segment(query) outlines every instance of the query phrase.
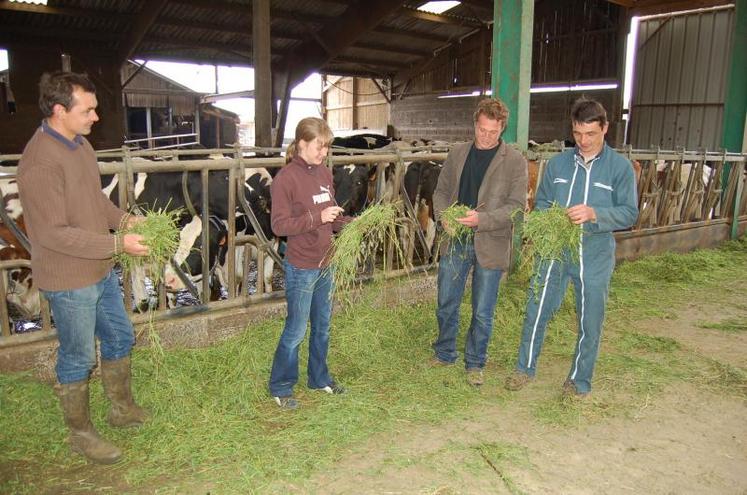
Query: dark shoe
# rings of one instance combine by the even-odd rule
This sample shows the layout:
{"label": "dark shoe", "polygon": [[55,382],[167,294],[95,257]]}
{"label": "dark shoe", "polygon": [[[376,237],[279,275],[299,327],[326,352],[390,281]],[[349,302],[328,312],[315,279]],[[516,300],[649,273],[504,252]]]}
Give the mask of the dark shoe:
{"label": "dark shoe", "polygon": [[299,406],[299,402],[291,395],[287,396],[274,396],[273,399],[281,409],[290,410],[296,410]]}
{"label": "dark shoe", "polygon": [[466,370],[467,378],[467,384],[477,387],[481,386],[484,382],[484,377],[482,368],[469,368]]}
{"label": "dark shoe", "polygon": [[108,422],[115,427],[125,427],[140,426],[149,419],[150,414],[135,403],[131,389],[131,369],[130,356],[112,361],[101,360],[101,375],[105,393],[111,402],[111,408],[107,417]]}
{"label": "dark shoe", "polygon": [[519,371],[515,371],[510,375],[508,376],[504,385],[504,388],[511,391],[518,391],[525,387],[533,378],[529,375]]}
{"label": "dark shoe", "polygon": [[440,360],[437,356],[433,355],[429,361],[429,365],[432,367],[447,367],[455,365],[452,363]]}
{"label": "dark shoe", "polygon": [[69,442],[72,451],[83,455],[93,462],[103,464],[113,464],[120,460],[122,453],[119,448],[100,437],[90,421],[88,380],[68,384],[60,385],[58,391],[65,421],[70,431]]}
{"label": "dark shoe", "polygon": [[570,379],[566,379],[562,387],[562,393],[564,397],[579,399],[583,399],[589,396],[591,392],[579,392],[576,387],[574,382]]}
{"label": "dark shoe", "polygon": [[337,395],[346,393],[346,389],[340,385],[333,381],[332,383],[322,388],[314,389],[315,390],[321,391],[326,393],[331,394]]}

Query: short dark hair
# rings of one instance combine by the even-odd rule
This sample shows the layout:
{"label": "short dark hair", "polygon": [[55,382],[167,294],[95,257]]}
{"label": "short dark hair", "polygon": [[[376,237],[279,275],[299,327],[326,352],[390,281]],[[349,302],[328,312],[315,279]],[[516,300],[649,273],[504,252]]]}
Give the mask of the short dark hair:
{"label": "short dark hair", "polygon": [[606,110],[604,108],[600,103],[594,100],[583,97],[575,101],[571,109],[571,120],[575,123],[587,123],[598,122],[600,127],[604,127],[608,122]]}
{"label": "short dark hair", "polygon": [[88,93],[96,93],[96,87],[85,74],[58,71],[51,73],[44,73],[41,78],[39,84],[39,106],[44,116],[49,118],[53,113],[54,105],[59,104],[63,106],[69,111],[72,107],[74,103],[73,98],[73,91],[77,87]]}

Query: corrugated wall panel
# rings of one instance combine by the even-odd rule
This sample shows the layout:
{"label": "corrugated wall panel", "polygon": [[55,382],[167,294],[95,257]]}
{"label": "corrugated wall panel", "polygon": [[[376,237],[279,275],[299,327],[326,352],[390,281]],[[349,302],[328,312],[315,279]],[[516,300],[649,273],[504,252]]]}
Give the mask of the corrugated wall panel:
{"label": "corrugated wall panel", "polygon": [[633,96],[631,104],[630,142],[634,148],[660,147],[664,149],[719,149],[721,143],[726,74],[729,61],[734,10],[731,8],[641,19],[638,34]]}

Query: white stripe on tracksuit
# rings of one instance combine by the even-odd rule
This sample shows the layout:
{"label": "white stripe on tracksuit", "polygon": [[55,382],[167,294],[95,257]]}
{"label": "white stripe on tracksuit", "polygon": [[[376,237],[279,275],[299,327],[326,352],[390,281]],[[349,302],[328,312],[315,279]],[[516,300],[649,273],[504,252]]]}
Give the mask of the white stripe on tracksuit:
{"label": "white stripe on tracksuit", "polygon": [[[541,317],[546,295],[550,275],[556,260],[552,260],[549,265],[545,276],[544,285],[532,331],[528,353],[527,365],[530,366],[532,362],[533,350],[538,325]],[[578,363],[580,356],[580,346],[585,336],[584,324],[585,308],[585,295],[583,274],[584,270],[583,261],[583,242],[580,242],[579,247],[580,278],[581,282],[581,302],[580,329],[581,337],[578,343],[579,348],[579,352],[574,365],[574,369],[570,378],[574,380],[578,369]],[[596,159],[595,157],[589,164],[588,168],[582,164],[586,170],[586,179],[584,189],[584,197],[583,204],[587,203],[588,198],[591,170],[592,166]],[[576,156],[576,165],[569,189],[565,207],[569,207],[577,175],[579,162]],[[583,230],[580,234],[583,241]]]}

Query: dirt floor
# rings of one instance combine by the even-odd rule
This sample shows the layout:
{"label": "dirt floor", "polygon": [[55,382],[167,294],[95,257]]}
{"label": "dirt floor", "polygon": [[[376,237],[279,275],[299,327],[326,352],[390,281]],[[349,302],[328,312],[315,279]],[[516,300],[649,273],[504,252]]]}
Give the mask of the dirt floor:
{"label": "dirt floor", "polygon": [[[392,434],[371,439],[369,444],[330,471],[318,474],[311,480],[313,487],[297,491],[330,494],[503,494],[747,494],[747,402],[744,394],[716,394],[698,384],[680,382],[654,395],[635,399],[636,403],[624,413],[610,414],[611,418],[588,422],[580,415],[577,424],[562,426],[544,426],[533,417],[533,407],[544,407],[555,398],[560,402],[560,385],[566,369],[542,369],[536,381],[520,392],[528,399],[501,404],[501,382],[506,372],[489,370],[483,392],[496,394],[497,405],[481,409],[470,419],[453,422],[440,426],[405,428]],[[730,320],[747,321],[747,305],[736,303],[716,306],[702,300],[675,311],[677,316],[641,322],[638,331],[652,335],[675,336],[684,349],[747,370],[747,332],[729,332],[699,327],[704,323]],[[583,400],[580,410],[590,405],[603,409],[604,393]],[[726,291],[738,296],[743,288],[733,287]]]}

